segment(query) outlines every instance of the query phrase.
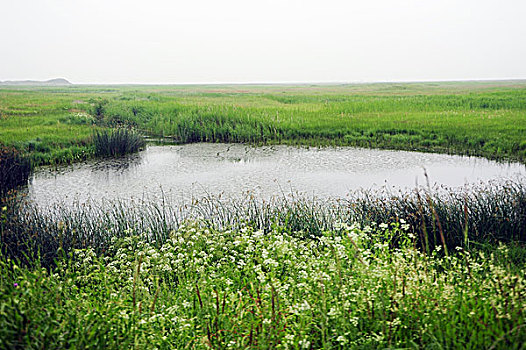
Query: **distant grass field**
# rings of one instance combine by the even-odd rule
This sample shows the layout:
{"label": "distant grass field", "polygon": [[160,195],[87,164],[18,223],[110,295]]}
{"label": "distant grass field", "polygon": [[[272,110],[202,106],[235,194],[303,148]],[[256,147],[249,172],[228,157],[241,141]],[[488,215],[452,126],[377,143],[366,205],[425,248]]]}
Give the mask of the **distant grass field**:
{"label": "distant grass field", "polygon": [[258,144],[278,143],[322,146],[337,145],[425,151],[482,156],[495,159],[526,160],[526,81],[481,82],[325,85],[203,85],[171,86],[82,86],[60,87],[0,87],[0,143],[13,146],[30,154],[35,165],[71,162],[94,155],[91,137],[95,129],[122,126],[133,127],[146,134],[168,138],[177,143],[202,142],[242,142]]}
{"label": "distant grass field", "polygon": [[88,116],[82,117],[77,115],[80,110],[76,111],[74,101],[76,97],[70,93],[55,93],[51,91],[34,89],[9,90],[0,87],[0,144],[7,146],[14,146],[25,153],[29,153],[35,165],[58,163],[66,163],[86,158],[91,155],[90,138],[94,128],[92,118]]}

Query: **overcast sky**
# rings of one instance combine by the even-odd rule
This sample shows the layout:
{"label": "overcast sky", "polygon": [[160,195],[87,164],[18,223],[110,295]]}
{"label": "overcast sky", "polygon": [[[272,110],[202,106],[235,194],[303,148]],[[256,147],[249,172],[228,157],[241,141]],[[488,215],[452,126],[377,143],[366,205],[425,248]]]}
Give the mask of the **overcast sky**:
{"label": "overcast sky", "polygon": [[501,79],[526,79],[526,0],[520,0],[364,0],[360,1],[314,0],[187,0],[0,0],[0,80],[45,79],[64,77],[75,83],[303,82],[417,81],[428,80]]}

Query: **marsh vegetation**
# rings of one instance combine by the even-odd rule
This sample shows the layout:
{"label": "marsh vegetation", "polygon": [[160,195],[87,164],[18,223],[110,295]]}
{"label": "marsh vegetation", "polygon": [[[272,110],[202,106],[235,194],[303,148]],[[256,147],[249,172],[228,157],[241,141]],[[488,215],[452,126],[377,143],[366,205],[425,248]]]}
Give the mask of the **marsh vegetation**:
{"label": "marsh vegetation", "polygon": [[134,153],[144,148],[146,143],[143,137],[134,132],[127,129],[118,129],[111,131],[96,131],[92,136],[95,150],[94,152],[96,156],[122,156],[130,153]]}
{"label": "marsh vegetation", "polygon": [[11,147],[0,147],[0,198],[2,198],[8,194],[9,190],[11,190],[26,183],[29,177],[31,168],[29,160],[21,155],[17,150]]}
{"label": "marsh vegetation", "polygon": [[522,82],[493,83],[389,84],[329,86],[288,86],[82,87],[0,88],[0,143],[4,150],[0,170],[3,174],[0,220],[0,348],[243,348],[272,349],[357,348],[462,348],[523,349],[526,342],[526,190],[522,178],[454,188],[425,187],[410,191],[371,190],[354,192],[344,198],[304,198],[289,192],[264,199],[246,192],[241,198],[227,198],[215,193],[175,205],[169,201],[111,200],[104,204],[86,201],[71,205],[54,204],[44,210],[21,194],[8,190],[34,166],[75,162],[97,156],[114,156],[143,148],[143,139],[137,132],[177,143],[202,142],[239,142],[255,144],[338,145],[414,150],[484,156],[489,158],[524,161],[526,157],[526,85]]}
{"label": "marsh vegetation", "polygon": [[526,84],[522,81],[504,82],[424,83],[390,84],[365,84],[326,86],[249,85],[243,86],[204,85],[200,86],[82,86],[60,87],[0,87],[0,141],[3,145],[12,146],[31,157],[34,165],[64,163],[81,160],[94,154],[91,136],[98,128],[132,127],[148,135],[156,135],[179,143],[198,142],[244,142],[258,144],[276,143],[314,145],[340,145],[462,154],[523,161],[526,156],[525,126]]}

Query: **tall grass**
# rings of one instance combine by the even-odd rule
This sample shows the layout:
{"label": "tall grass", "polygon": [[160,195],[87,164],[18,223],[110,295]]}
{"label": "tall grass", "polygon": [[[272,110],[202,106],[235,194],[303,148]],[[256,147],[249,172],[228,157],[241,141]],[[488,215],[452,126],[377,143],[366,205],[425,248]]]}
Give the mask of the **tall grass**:
{"label": "tall grass", "polygon": [[352,199],[338,200],[320,200],[291,195],[276,197],[269,201],[262,201],[250,196],[234,199],[207,197],[182,205],[170,205],[168,201],[158,202],[138,201],[132,202],[115,201],[102,204],[79,204],[73,207],[57,205],[44,211],[29,203],[15,199],[8,204],[2,224],[2,250],[8,256],[21,259],[30,252],[39,252],[44,263],[52,264],[59,248],[66,251],[76,248],[92,247],[98,252],[104,251],[113,237],[124,237],[135,231],[152,244],[162,244],[172,231],[188,220],[200,220],[212,228],[238,227],[245,223],[264,232],[280,231],[305,239],[320,237],[324,231],[334,229],[335,225],[359,223],[366,226],[378,223],[400,223],[404,221],[417,236],[416,242],[422,251],[431,251],[438,246],[451,250],[458,246],[465,248],[479,244],[520,241],[526,243],[526,189],[520,181],[488,186],[476,186],[455,192],[443,190],[419,190],[412,193],[357,192]]}
{"label": "tall grass", "polygon": [[524,91],[514,91],[452,95],[347,95],[325,92],[321,89],[311,95],[307,90],[300,94],[287,93],[281,94],[246,93],[233,95],[217,93],[196,93],[176,97],[160,94],[146,98],[118,98],[107,100],[104,106],[104,118],[108,124],[130,124],[149,134],[168,138],[180,143],[199,142],[237,142],[307,144],[314,145],[341,145],[440,152],[485,156],[491,158],[509,158],[521,160],[526,158],[526,142],[522,136],[525,123]]}
{"label": "tall grass", "polygon": [[92,136],[95,149],[95,155],[100,156],[118,156],[136,152],[144,148],[145,146],[145,140],[138,134],[127,129],[116,129],[111,131],[96,131]]}
{"label": "tall grass", "polygon": [[21,155],[20,152],[13,148],[0,146],[0,201],[10,190],[27,183],[31,168],[30,161]]}

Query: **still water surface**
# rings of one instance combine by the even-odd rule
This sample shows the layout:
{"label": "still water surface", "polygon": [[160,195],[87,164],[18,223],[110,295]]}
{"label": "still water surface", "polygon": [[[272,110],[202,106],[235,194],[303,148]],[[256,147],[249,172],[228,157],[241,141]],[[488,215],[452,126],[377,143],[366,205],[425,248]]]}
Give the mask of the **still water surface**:
{"label": "still water surface", "polygon": [[118,199],[127,200],[132,198],[152,200],[168,199],[182,202],[208,195],[220,195],[235,198],[249,193],[262,198],[294,192],[309,196],[323,197],[344,197],[356,189],[373,189],[385,186],[397,189],[413,189],[416,185],[425,186],[424,168],[432,185],[443,185],[454,187],[493,180],[517,179],[526,177],[526,166],[516,163],[499,163],[480,158],[410,152],[347,148],[301,148],[286,146],[253,147],[239,144],[210,144],[202,143],[176,146],[150,146],[144,151],[125,158],[96,160],[57,169],[40,169],[32,175],[27,191],[30,199],[43,207],[58,203],[67,203]]}

